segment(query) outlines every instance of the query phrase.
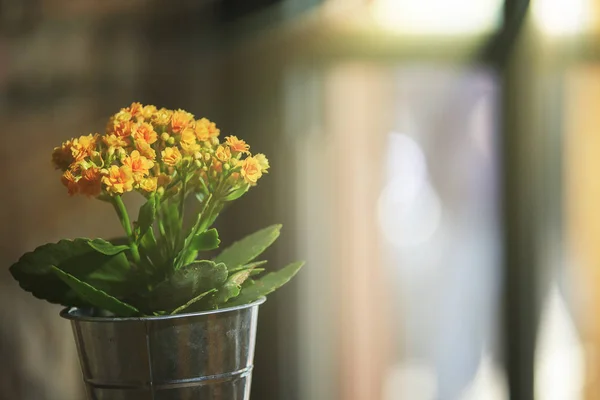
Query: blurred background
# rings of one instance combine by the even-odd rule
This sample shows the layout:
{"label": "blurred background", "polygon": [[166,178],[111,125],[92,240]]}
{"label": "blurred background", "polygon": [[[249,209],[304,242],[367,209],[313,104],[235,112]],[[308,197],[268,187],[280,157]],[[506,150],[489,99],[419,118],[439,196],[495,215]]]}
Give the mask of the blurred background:
{"label": "blurred background", "polygon": [[600,211],[600,10],[599,0],[126,0],[0,0],[0,175],[4,184],[0,193],[0,261],[0,400],[79,400],[84,398],[74,342],[68,322],[57,317],[60,307],[42,303],[19,289],[7,269],[21,254],[41,244],[67,237],[115,237],[121,230],[112,210],[99,202],[67,196],[49,162],[51,149],[67,138],[103,129],[107,117],[133,101],[186,110],[217,122],[223,133],[240,135],[271,159],[272,173],[220,218],[218,226],[226,243],[271,223],[284,222],[282,238],[267,255],[273,268],[299,258],[308,262],[298,277],[261,307],[252,400],[575,400],[600,398]]}

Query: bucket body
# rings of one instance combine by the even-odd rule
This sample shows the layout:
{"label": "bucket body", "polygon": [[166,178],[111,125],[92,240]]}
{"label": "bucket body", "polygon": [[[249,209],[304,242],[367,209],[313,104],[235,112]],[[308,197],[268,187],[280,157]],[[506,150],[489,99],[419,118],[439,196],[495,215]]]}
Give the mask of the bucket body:
{"label": "bucket body", "polygon": [[84,379],[89,400],[249,400],[256,333],[258,307],[266,300],[262,299],[247,305],[205,312],[155,317],[128,318],[92,317],[83,310],[76,308],[65,309],[60,315],[71,321],[77,346]]}

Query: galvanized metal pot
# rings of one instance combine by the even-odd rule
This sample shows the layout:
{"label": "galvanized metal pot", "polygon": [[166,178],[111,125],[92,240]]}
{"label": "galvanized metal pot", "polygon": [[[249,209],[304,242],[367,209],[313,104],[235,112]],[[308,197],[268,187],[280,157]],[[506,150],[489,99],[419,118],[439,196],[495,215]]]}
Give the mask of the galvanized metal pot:
{"label": "galvanized metal pot", "polygon": [[80,309],[74,308],[62,310],[61,317],[71,320],[89,400],[245,400],[249,399],[257,323],[258,307],[266,300],[262,299],[247,305],[205,312],[156,317],[128,318],[93,317]]}

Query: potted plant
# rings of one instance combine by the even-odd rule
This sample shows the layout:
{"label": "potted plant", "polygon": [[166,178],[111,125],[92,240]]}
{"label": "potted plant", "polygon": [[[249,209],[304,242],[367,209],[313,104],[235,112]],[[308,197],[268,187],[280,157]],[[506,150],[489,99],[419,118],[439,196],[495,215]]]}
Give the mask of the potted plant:
{"label": "potted plant", "polygon": [[[125,232],[125,237],[114,240],[80,238],[43,245],[24,255],[9,269],[22,288],[39,298],[66,306],[61,315],[71,321],[89,399],[247,399],[249,395],[258,309],[265,296],[291,279],[304,263],[297,262],[261,277],[266,261],[256,261],[257,257],[278,238],[281,225],[270,226],[246,237],[212,257],[210,252],[218,248],[220,241],[217,230],[211,227],[221,211],[231,202],[241,197],[269,170],[268,159],[262,154],[251,155],[248,144],[233,135],[219,141],[219,129],[206,118],[196,119],[189,112],[133,103],[110,117],[105,134],[91,134],[72,139],[55,148],[52,157],[53,165],[62,172],[61,180],[70,195],[80,194],[103,201],[113,207]],[[137,192],[146,198],[133,222],[121,198],[128,192]],[[199,211],[190,226],[184,224],[185,203],[189,195],[197,198]]]}

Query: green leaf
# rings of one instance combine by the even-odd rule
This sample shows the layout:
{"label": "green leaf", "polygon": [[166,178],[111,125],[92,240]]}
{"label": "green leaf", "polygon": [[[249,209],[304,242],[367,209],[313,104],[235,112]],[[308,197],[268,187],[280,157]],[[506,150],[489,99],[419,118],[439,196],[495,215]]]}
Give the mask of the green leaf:
{"label": "green leaf", "polygon": [[199,252],[211,250],[218,248],[220,241],[217,230],[213,228],[206,231],[190,237],[186,239],[185,254],[180,254],[182,266],[192,263],[197,257]]}
{"label": "green leaf", "polygon": [[140,313],[137,309],[129,304],[125,303],[103,291],[96,288],[78,279],[72,275],[56,267],[52,266],[50,268],[56,276],[66,284],[85,301],[97,308],[109,311],[120,317],[126,317],[133,316]]}
{"label": "green leaf", "polygon": [[239,198],[247,192],[250,186],[249,185],[245,185],[233,191],[226,195],[223,199],[225,201],[231,201],[235,200]]}
{"label": "green leaf", "polygon": [[38,247],[34,251],[26,253],[14,264],[10,268],[10,272],[24,290],[31,292],[35,297],[67,306],[84,306],[88,304],[76,294],[73,290],[54,274],[52,267],[58,268],[100,289],[115,295],[119,295],[131,289],[130,285],[127,285],[130,274],[130,266],[126,256],[123,252],[111,256],[99,252],[90,245],[90,239],[81,238],[73,240],[62,240],[57,243],[51,243]]}
{"label": "green leaf", "polygon": [[202,299],[209,294],[216,292],[218,290],[213,288],[213,289],[207,291],[202,293],[199,295],[193,298],[185,304],[177,308],[171,312],[171,316],[172,315],[180,313],[193,305]]}
{"label": "green leaf", "polygon": [[109,242],[102,239],[94,239],[88,241],[89,245],[95,250],[105,255],[116,255],[131,248],[127,245],[115,245]]}
{"label": "green leaf", "polygon": [[263,260],[261,261],[253,262],[248,264],[242,265],[238,267],[230,269],[228,269],[229,274],[231,275],[232,273],[247,269],[253,269],[259,266],[263,265],[267,263],[267,260]]}
{"label": "green leaf", "polygon": [[154,221],[157,211],[157,201],[156,194],[151,194],[145,204],[140,207],[137,223],[137,226],[139,230],[138,235],[138,239],[141,240],[152,225]]}
{"label": "green leaf", "polygon": [[180,218],[177,204],[174,203],[164,202],[162,206],[163,212],[163,219],[167,237],[163,239],[169,240],[171,244],[171,248],[174,249],[174,254],[178,253],[180,249],[178,244],[176,242],[181,232],[182,228],[182,222]]}
{"label": "green leaf", "polygon": [[282,226],[278,225],[273,225],[258,231],[233,244],[218,255],[213,261],[225,263],[229,269],[234,270],[240,266],[248,263],[254,259],[270,246],[278,237]]}
{"label": "green leaf", "polygon": [[227,278],[227,269],[224,264],[206,260],[201,260],[185,266],[174,272],[172,276],[159,284],[156,287],[150,294],[149,301],[149,307],[155,310],[172,310],[187,302],[191,299],[206,291],[217,287],[223,284]]}
{"label": "green leaf", "polygon": [[251,267],[235,273],[229,276],[227,280],[219,289],[214,299],[214,304],[218,305],[226,303],[228,300],[237,296],[240,294],[241,286],[249,277],[255,267]]}
{"label": "green leaf", "polygon": [[259,279],[254,281],[253,285],[243,288],[239,296],[227,303],[227,306],[235,306],[250,303],[274,291],[289,281],[300,269],[304,265],[303,261],[290,264],[279,271],[270,273]]}
{"label": "green leaf", "polygon": [[140,241],[140,246],[142,250],[150,259],[155,266],[160,266],[163,262],[163,258],[152,228],[150,227]]}

